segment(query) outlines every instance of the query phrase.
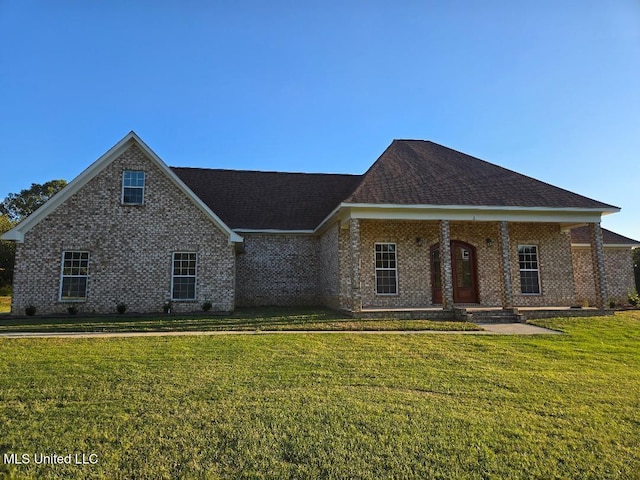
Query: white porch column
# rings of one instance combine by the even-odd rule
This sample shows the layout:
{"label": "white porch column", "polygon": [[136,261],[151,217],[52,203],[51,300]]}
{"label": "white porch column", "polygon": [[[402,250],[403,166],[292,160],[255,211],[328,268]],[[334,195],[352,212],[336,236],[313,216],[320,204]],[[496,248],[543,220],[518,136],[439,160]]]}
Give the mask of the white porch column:
{"label": "white porch column", "polygon": [[442,297],[443,309],[447,310],[454,309],[452,274],[451,250],[449,220],[440,220],[440,227],[439,235],[440,249],[441,280],[442,290]]}
{"label": "white porch column", "polygon": [[605,309],[608,305],[608,292],[604,262],[604,252],[601,226],[599,222],[589,223],[591,250],[594,280],[596,296],[596,304],[599,309]]}
{"label": "white porch column", "polygon": [[500,238],[502,262],[503,293],[502,298],[502,303],[503,309],[508,309],[513,308],[513,288],[511,275],[510,246],[509,227],[507,221],[502,221],[499,223],[500,233]]}

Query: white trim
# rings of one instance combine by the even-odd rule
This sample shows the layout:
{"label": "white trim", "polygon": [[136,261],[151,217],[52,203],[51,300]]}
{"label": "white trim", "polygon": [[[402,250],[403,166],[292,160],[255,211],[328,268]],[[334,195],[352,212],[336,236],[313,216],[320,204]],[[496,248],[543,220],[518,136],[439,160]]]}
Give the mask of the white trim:
{"label": "white trim", "polygon": [[539,207],[487,206],[455,205],[433,205],[423,204],[417,205],[349,203],[341,202],[331,213],[325,217],[315,229],[314,233],[320,233],[332,219],[337,216],[342,220],[348,220],[349,218],[399,220],[437,220],[470,221],[498,221],[567,223],[567,229],[577,225],[582,225],[586,223],[599,222],[602,215],[619,212],[620,208],[615,207],[607,208],[577,208],[569,207],[561,208]]}
{"label": "white trim", "polygon": [[486,206],[464,205],[443,205],[421,204],[378,204],[356,203],[346,203],[342,202],[339,207],[365,208],[388,209],[422,209],[445,210],[475,210],[521,211],[542,211],[577,212],[601,212],[612,213],[619,212],[620,208],[616,207],[606,208],[564,207],[557,208],[553,207],[530,207],[508,206]]}
{"label": "white trim", "polygon": [[[139,206],[144,205],[145,201],[145,189],[147,176],[145,170],[136,170],[126,169],[122,171],[121,194],[121,205],[126,206]],[[128,172],[143,173],[143,186],[125,186],[125,174]],[[125,189],[142,189],[142,200],[140,203],[134,202],[125,202]]]}
{"label": "white trim", "polygon": [[[630,249],[640,247],[640,244],[635,243],[631,243],[629,244],[603,244],[604,249],[605,248],[628,248]],[[587,243],[571,243],[571,247],[584,248],[591,247],[591,244]]]}
{"label": "white trim", "polygon": [[[538,288],[539,292],[522,292],[522,282],[521,278],[520,274],[519,277],[520,287],[520,295],[529,296],[542,296],[542,287],[540,267],[540,257],[539,246],[536,244],[518,244],[517,246],[518,264],[519,275],[523,270],[524,271],[529,272],[533,271],[537,272]],[[536,263],[538,268],[534,269],[525,269],[521,268],[520,263],[520,247],[534,247],[536,250]]]}
{"label": "white trim", "polygon": [[311,235],[317,232],[314,230],[295,230],[273,229],[234,229],[234,231],[238,233],[251,234],[304,234]]}
{"label": "white trim", "polygon": [[74,179],[62,190],[26,219],[1,237],[4,240],[12,240],[23,243],[25,234],[70,197],[77,192],[128,148],[133,144],[137,144],[159,169],[172,180],[175,185],[197,205],[228,237],[229,244],[242,242],[243,238],[232,230],[198,197],[192,191],[138,136],[135,132],[131,131],[123,138]]}
{"label": "white trim", "polygon": [[[398,260],[397,245],[395,242],[374,242],[374,269],[375,291],[375,296],[398,296],[399,294],[398,264]],[[391,268],[377,267],[377,253],[376,247],[379,245],[394,245],[394,251],[393,249],[395,267]],[[378,292],[378,277],[377,275],[378,271],[395,271],[395,293],[382,293]]]}
{"label": "white trim", "polygon": [[[63,250],[61,257],[60,280],[58,301],[66,303],[79,303],[86,302],[88,295],[89,278],[90,252],[87,250]],[[87,253],[87,275],[64,275],[65,257],[66,253]],[[65,277],[76,278],[86,278],[85,291],[85,297],[79,297],[63,298],[63,285]]]}
{"label": "white trim", "polygon": [[408,205],[408,209],[404,207],[388,208],[379,208],[365,207],[351,209],[349,213],[350,218],[365,219],[406,220],[431,220],[468,221],[500,221],[545,223],[550,222],[554,223],[575,222],[600,222],[602,211],[581,210],[517,209],[475,209],[471,207],[453,208],[414,208]]}
{"label": "white trim", "polygon": [[[171,302],[192,302],[197,300],[198,260],[198,256],[197,252],[189,251],[176,251],[172,252],[171,261]],[[195,255],[195,275],[174,275],[175,261],[175,254],[191,254]],[[194,298],[174,298],[174,279],[177,278],[194,278]]]}

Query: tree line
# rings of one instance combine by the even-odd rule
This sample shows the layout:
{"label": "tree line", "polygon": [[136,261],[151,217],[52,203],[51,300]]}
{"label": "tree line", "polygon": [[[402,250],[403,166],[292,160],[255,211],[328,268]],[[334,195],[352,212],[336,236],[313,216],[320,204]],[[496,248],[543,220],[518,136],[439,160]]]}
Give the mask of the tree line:
{"label": "tree line", "polygon": [[[18,193],[10,193],[0,204],[0,235],[10,230],[39,208],[47,201],[66,186],[67,182],[60,179],[58,180],[52,180],[43,184],[33,183],[30,188],[24,189]],[[0,241],[0,289],[12,284],[13,272],[15,260],[15,243],[11,241]]]}

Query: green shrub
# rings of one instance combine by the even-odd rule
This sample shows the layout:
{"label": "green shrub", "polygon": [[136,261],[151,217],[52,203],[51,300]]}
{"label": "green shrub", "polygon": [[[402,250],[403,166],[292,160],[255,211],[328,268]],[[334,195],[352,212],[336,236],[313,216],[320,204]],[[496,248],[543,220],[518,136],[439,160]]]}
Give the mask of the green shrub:
{"label": "green shrub", "polygon": [[168,301],[163,305],[163,309],[164,313],[170,313],[173,305],[172,301]]}
{"label": "green shrub", "polygon": [[212,303],[208,301],[207,301],[202,304],[202,310],[206,312],[208,312],[212,307]]}
{"label": "green shrub", "polygon": [[78,312],[78,307],[75,305],[70,305],[67,309],[67,310],[70,315],[76,315]]}
{"label": "green shrub", "polygon": [[121,303],[118,304],[116,308],[118,313],[120,314],[124,314],[126,311],[128,307],[126,304],[121,302]]}
{"label": "green shrub", "polygon": [[633,290],[628,292],[628,300],[629,304],[635,307],[636,307],[640,306],[640,297],[637,292],[637,291]]}
{"label": "green shrub", "polygon": [[36,312],[36,307],[32,305],[30,305],[25,308],[25,314],[28,316],[34,316]]}

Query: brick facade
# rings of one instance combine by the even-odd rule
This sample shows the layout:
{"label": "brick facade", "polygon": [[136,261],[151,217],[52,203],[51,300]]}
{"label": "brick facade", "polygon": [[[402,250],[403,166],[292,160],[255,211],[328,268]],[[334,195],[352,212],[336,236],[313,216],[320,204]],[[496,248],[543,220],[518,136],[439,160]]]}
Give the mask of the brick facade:
{"label": "brick facade", "polygon": [[[604,263],[608,292],[607,307],[610,300],[619,305],[628,305],[628,293],[635,289],[631,251],[630,247],[610,247],[604,246]],[[597,301],[594,278],[591,248],[584,246],[573,246],[572,250],[573,270],[577,304],[595,306]]]}
{"label": "brick facade", "polygon": [[[59,302],[62,256],[64,250],[81,250],[90,252],[87,300],[76,304],[81,313],[114,313],[119,302],[127,303],[130,312],[161,312],[163,304],[170,298],[173,251],[197,252],[196,301],[174,302],[174,311],[200,310],[201,302],[210,301],[216,311],[232,311],[235,305],[235,252],[227,237],[136,145],[130,147],[76,193],[26,233],[24,243],[17,243],[12,312],[23,313],[26,305],[34,305],[39,313],[66,312],[69,302]],[[143,170],[146,176],[144,205],[121,205],[122,171],[126,169]]]}
{"label": "brick facade", "polygon": [[335,309],[341,309],[340,290],[340,266],[339,243],[339,223],[336,223],[321,235],[320,242],[320,264],[319,291],[323,300],[322,303],[326,306]]}
{"label": "brick facade", "polygon": [[[575,292],[574,288],[570,237],[568,232],[562,232],[559,224],[547,223],[509,223],[511,250],[515,254],[512,258],[512,275],[514,290],[514,306],[526,306],[530,307],[547,306],[570,306],[575,304]],[[538,246],[539,275],[540,279],[541,295],[522,295],[521,290],[519,264],[517,254],[517,245],[534,245]]]}
{"label": "brick facade", "polygon": [[[321,240],[315,235],[270,234],[245,234],[245,253],[239,254],[237,260],[237,306],[305,305],[309,306],[322,304],[320,273],[319,265]],[[323,275],[327,277],[334,275],[338,265],[332,265],[331,255],[327,255],[323,263],[331,266]],[[325,251],[330,250],[329,239],[324,244]]]}
{"label": "brick facade", "polygon": [[[430,246],[439,243],[439,221],[400,221],[360,220],[360,270],[362,302],[363,307],[412,308],[433,306]],[[508,223],[508,230],[511,297],[515,306],[568,306],[575,303],[570,242],[568,234],[561,232],[559,225],[544,223]],[[465,242],[475,247],[477,258],[477,285],[480,304],[484,306],[501,306],[504,298],[504,285],[502,249],[500,241],[503,235],[499,222],[452,222],[448,224],[450,239]],[[375,275],[374,248],[376,242],[395,243],[397,248],[398,291],[396,295],[377,295],[375,289]],[[539,254],[541,295],[525,295],[521,293],[518,253],[518,245],[537,245]],[[341,261],[349,261],[349,255],[341,255]],[[349,302],[343,301],[343,308]]]}

